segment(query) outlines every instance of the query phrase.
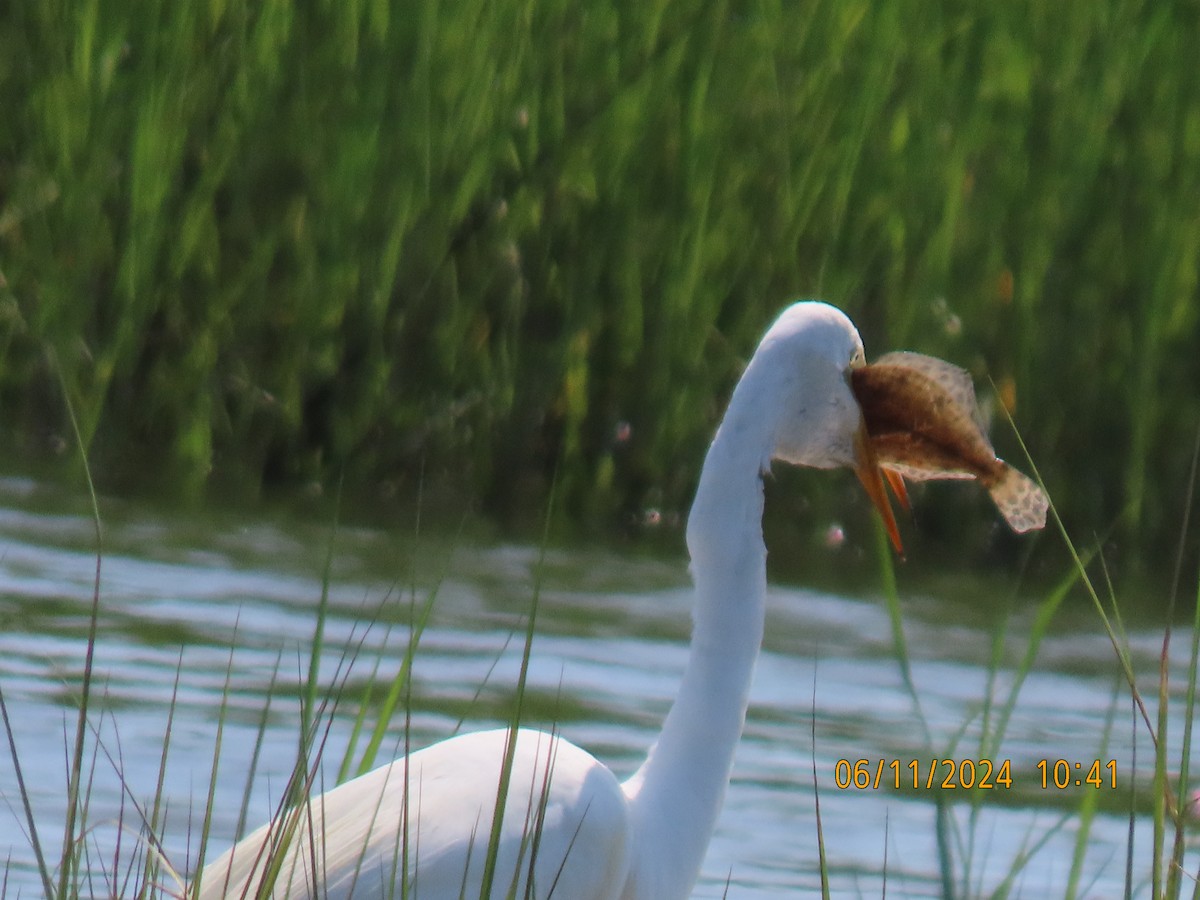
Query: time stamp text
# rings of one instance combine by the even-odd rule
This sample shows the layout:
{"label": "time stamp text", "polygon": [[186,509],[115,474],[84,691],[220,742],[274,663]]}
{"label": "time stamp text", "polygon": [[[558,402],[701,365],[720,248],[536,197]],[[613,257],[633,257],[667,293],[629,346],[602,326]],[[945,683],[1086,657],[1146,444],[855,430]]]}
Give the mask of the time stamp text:
{"label": "time stamp text", "polygon": [[834,766],[834,782],[837,789],[850,790],[894,789],[937,790],[1011,789],[1015,787],[1039,787],[1044,790],[1066,790],[1071,788],[1116,789],[1118,785],[1118,769],[1116,760],[1091,760],[1039,759],[1031,767],[1015,768],[1010,760],[968,759],[874,759],[838,759]]}

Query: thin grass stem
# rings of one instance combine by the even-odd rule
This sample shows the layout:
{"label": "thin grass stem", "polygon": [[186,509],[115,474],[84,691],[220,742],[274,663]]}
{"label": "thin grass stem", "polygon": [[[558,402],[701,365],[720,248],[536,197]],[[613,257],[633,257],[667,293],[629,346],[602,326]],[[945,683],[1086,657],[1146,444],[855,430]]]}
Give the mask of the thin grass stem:
{"label": "thin grass stem", "polygon": [[30,795],[26,786],[14,735],[2,687],[0,687],[0,713],[4,726],[19,793],[28,829],[28,837],[35,855],[38,871],[48,898],[54,897],[55,893],[50,871],[43,852],[35,819],[33,813]]}

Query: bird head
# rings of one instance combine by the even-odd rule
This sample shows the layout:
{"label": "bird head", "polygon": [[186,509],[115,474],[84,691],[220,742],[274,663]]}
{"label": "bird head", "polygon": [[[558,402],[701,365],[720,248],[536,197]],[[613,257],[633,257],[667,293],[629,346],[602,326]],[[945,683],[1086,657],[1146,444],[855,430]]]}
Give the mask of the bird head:
{"label": "bird head", "polygon": [[903,553],[896,523],[883,481],[883,474],[871,445],[860,405],[851,387],[850,371],[865,364],[863,345],[856,328],[843,312],[823,302],[805,301],[789,306],[766,333],[750,366],[760,365],[777,380],[769,395],[781,406],[771,418],[776,422],[771,457],[796,465],[820,468],[850,467],[854,470],[884,522],[896,552]]}

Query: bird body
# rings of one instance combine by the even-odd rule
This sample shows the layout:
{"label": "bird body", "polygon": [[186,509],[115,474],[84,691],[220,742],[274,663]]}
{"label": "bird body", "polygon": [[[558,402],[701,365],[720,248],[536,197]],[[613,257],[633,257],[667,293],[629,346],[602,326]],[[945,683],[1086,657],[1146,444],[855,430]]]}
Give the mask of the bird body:
{"label": "bird body", "polygon": [[[821,302],[789,306],[767,332],[741,378],[707,454],[686,529],[695,593],[691,650],[678,695],[645,762],[624,784],[591,755],[563,739],[525,728],[517,732],[513,771],[502,824],[494,896],[517,895],[541,898],[668,900],[689,896],[719,815],[746,712],[752,675],[763,634],[766,587],[762,476],[773,459],[824,468],[868,465],[863,418],[850,387],[849,368],[862,364],[863,350],[857,331],[843,313]],[[459,736],[431,746],[317,796],[295,811],[302,825],[286,851],[272,897],[374,897],[407,895],[418,898],[479,897],[507,730]],[[244,839],[203,871],[201,898],[258,896],[274,822]]]}
{"label": "bird body", "polygon": [[[460,735],[430,746],[352,780],[312,800],[302,809],[269,897],[334,898],[402,896],[399,875],[408,859],[407,896],[421,898],[479,897],[509,730],[501,729]],[[517,885],[516,896],[524,898],[531,873],[535,884],[529,896],[617,900],[628,870],[630,853],[627,802],[613,773],[585,751],[559,737],[532,729],[518,730],[494,876],[497,896],[507,896],[510,885]],[[267,856],[259,851],[280,833],[282,822],[272,822],[247,837],[205,870],[200,898],[255,897],[265,873]]]}

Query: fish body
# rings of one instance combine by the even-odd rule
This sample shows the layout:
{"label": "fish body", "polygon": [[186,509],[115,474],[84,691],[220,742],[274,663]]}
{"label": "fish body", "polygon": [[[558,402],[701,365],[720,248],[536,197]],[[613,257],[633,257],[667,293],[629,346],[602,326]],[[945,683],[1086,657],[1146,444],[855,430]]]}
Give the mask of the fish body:
{"label": "fish body", "polygon": [[904,351],[886,354],[873,363],[851,370],[852,386],[863,413],[868,438],[881,468],[915,481],[942,479],[976,479],[987,490],[1013,531],[1023,532],[1044,527],[1049,502],[1041,487],[997,457],[980,420],[972,381],[967,371],[935,357]]}

